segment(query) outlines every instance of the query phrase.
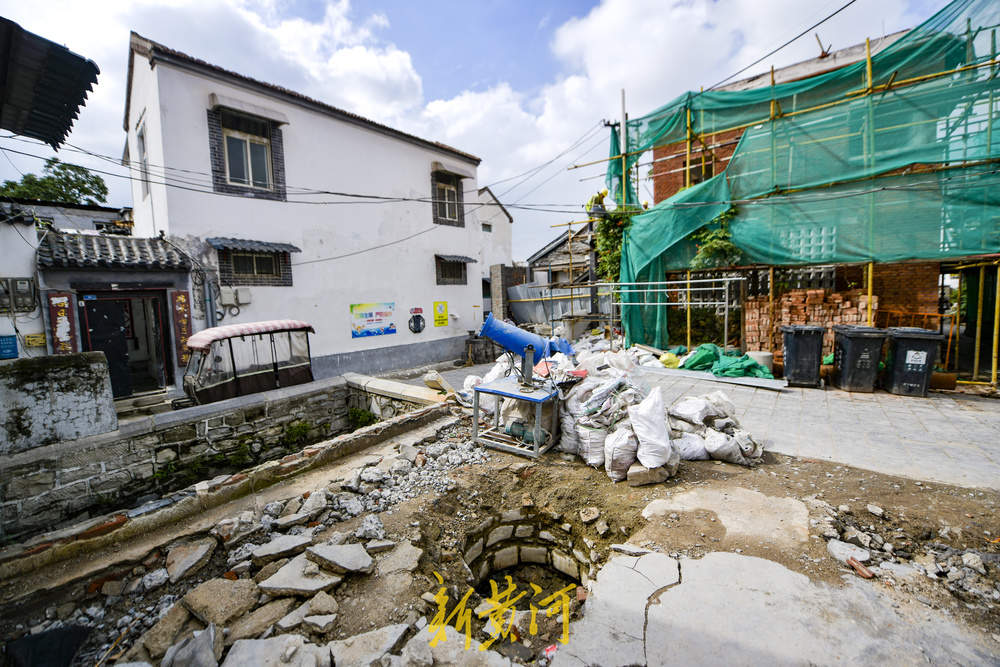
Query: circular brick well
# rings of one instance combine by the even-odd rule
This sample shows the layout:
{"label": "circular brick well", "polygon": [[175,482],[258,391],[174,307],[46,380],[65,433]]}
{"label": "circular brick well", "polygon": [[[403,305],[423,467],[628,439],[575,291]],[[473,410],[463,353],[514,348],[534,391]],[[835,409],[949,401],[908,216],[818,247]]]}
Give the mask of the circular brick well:
{"label": "circular brick well", "polygon": [[577,546],[572,525],[561,521],[559,514],[525,508],[505,512],[487,519],[466,533],[463,549],[463,558],[470,571],[477,587],[488,579],[490,574],[524,565],[538,565],[551,568],[566,577],[585,585],[593,575],[592,561],[583,550],[586,546],[581,542]]}

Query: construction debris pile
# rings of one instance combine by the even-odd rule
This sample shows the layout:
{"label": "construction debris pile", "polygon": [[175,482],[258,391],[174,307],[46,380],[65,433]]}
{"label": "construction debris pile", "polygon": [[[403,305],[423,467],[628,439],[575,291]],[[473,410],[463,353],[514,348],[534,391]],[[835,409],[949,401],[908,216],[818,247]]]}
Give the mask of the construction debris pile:
{"label": "construction debris pile", "polygon": [[[719,460],[746,466],[759,462],[764,449],[739,425],[734,404],[721,390],[697,397],[683,397],[666,407],[660,388],[645,381],[643,367],[665,367],[665,362],[648,350],[638,347],[613,350],[612,342],[598,335],[591,335],[574,343],[572,356],[560,352],[535,366],[535,380],[550,379],[560,391],[559,433],[547,435],[558,438],[557,448],[564,452],[579,455],[587,465],[604,468],[612,482],[625,481],[634,486],[662,482],[676,474],[680,460]],[[515,421],[524,419],[515,399],[503,398],[497,408],[497,397],[483,394],[480,400],[481,409],[492,413],[499,408],[501,424],[508,430]],[[516,370],[513,360],[504,355],[485,377],[468,376],[464,384],[465,398],[478,384],[487,384]],[[690,354],[698,355],[701,347]]]}

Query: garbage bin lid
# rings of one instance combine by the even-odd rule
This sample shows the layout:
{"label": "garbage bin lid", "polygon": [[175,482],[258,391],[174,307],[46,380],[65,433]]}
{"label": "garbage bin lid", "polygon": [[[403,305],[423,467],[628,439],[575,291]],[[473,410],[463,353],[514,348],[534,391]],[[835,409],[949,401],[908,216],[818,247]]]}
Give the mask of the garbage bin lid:
{"label": "garbage bin lid", "polygon": [[915,327],[889,327],[888,332],[890,337],[899,339],[904,338],[928,339],[935,340],[944,340],[944,335],[938,331]]}
{"label": "garbage bin lid", "polygon": [[783,333],[789,333],[810,334],[825,333],[826,327],[814,325],[782,325],[779,330]]}
{"label": "garbage bin lid", "polygon": [[868,337],[872,338],[879,337],[885,337],[887,331],[885,329],[856,325],[834,325],[833,330],[837,333],[850,337]]}

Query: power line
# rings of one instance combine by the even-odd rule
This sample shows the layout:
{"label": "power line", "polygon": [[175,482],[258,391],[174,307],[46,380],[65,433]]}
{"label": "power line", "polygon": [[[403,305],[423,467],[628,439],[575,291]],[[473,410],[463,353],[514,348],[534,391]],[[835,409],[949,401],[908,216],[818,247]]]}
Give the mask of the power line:
{"label": "power line", "polygon": [[436,229],[440,229],[442,225],[435,225],[433,226],[404,237],[391,241],[360,250],[335,256],[304,261],[291,264],[294,266],[298,266],[335,260],[350,257],[404,242],[417,236],[427,233]]}
{"label": "power line", "polygon": [[736,76],[755,66],[789,45],[835,16],[856,2],[858,0],[850,0],[839,8],[816,23],[807,28],[789,40],[748,65],[730,75],[705,90],[711,91]]}
{"label": "power line", "polygon": [[[413,197],[381,195],[317,189],[314,194],[341,197],[350,201],[318,201],[298,199],[285,199],[286,203],[306,204],[310,205],[377,204],[414,202],[419,203],[438,203],[446,201],[432,197]],[[243,195],[220,192],[193,187],[166,180],[161,181],[117,173],[67,162],[62,163],[67,165],[81,167],[93,172],[132,181],[145,182],[203,194],[244,199]],[[546,203],[532,204],[504,204],[499,202],[495,205],[526,210],[561,213],[577,213],[577,204]],[[0,146],[0,151],[5,151],[38,159],[48,159],[38,155]],[[493,206],[493,203],[485,203],[480,206]],[[574,207],[566,211],[565,207]]]}

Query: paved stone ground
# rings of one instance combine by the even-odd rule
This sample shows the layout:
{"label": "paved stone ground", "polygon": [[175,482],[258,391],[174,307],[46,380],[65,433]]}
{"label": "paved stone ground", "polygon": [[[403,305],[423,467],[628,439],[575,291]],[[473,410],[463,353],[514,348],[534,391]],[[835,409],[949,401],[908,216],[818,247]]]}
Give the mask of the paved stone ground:
{"label": "paved stone ground", "polygon": [[685,395],[698,395],[717,390],[725,392],[734,403],[743,426],[764,444],[766,449],[785,454],[832,461],[882,473],[962,486],[1000,489],[1000,400],[953,393],[932,393],[926,398],[897,396],[882,391],[870,394],[845,392],[835,389],[788,388],[779,392],[742,386],[670,376],[665,372],[656,374],[656,382],[662,389],[665,404]]}

